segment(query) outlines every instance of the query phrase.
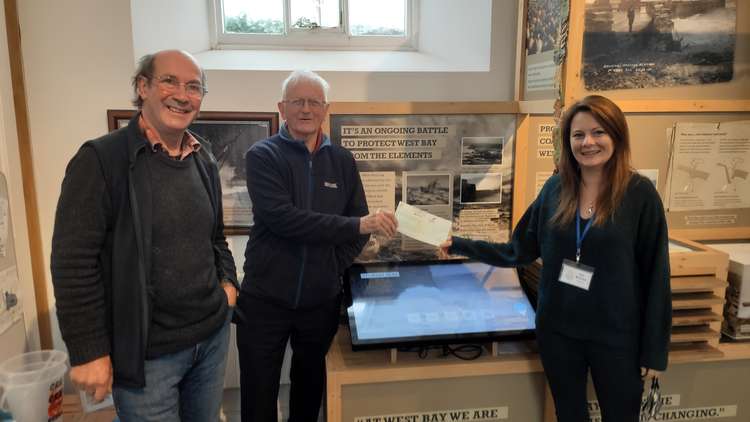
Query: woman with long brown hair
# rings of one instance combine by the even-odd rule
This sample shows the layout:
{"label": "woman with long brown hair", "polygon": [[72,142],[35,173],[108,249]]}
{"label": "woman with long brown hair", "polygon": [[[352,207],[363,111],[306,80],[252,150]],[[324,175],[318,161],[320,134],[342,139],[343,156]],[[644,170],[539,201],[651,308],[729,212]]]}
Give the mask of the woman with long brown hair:
{"label": "woman with long brown hair", "polygon": [[662,203],[653,184],[631,168],[629,132],[624,114],[613,102],[603,96],[589,96],[570,106],[562,120],[562,151],[558,166],[559,174],[552,176],[520,220],[509,243],[499,244],[453,237],[441,245],[440,255],[459,254],[494,265],[506,267],[528,264],[541,256],[543,264],[538,296],[536,331],[542,363],[552,392],[559,422],[588,420],[586,391],[587,375],[590,370],[604,421],[638,421],[644,378],[655,376],[666,368],[671,324],[671,298],[667,227]]}

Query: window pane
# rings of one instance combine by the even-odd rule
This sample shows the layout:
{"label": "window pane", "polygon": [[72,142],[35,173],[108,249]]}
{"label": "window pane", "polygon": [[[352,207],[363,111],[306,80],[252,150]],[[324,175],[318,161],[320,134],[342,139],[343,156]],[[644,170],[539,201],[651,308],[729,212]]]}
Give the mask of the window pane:
{"label": "window pane", "polygon": [[224,31],[228,33],[273,34],[284,34],[283,11],[283,0],[222,0],[224,16]]}
{"label": "window pane", "polygon": [[291,0],[290,5],[290,20],[292,28],[314,28],[318,27],[327,28],[335,28],[339,27],[339,0]]}
{"label": "window pane", "polygon": [[405,36],[406,30],[406,21],[405,17],[406,9],[406,0],[380,0],[376,1],[366,0],[349,0],[349,24],[351,35],[357,36],[374,35]]}

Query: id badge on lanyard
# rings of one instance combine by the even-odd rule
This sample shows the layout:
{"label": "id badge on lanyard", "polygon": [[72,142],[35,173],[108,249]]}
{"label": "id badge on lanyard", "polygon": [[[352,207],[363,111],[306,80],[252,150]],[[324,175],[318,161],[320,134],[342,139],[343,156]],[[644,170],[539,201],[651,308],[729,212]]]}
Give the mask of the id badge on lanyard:
{"label": "id badge on lanyard", "polygon": [[576,216],[576,260],[574,261],[564,258],[560,272],[559,281],[582,289],[588,291],[594,272],[594,268],[580,263],[581,249],[582,242],[589,230],[595,217],[592,215],[585,227],[582,234],[580,228],[580,213],[577,209]]}

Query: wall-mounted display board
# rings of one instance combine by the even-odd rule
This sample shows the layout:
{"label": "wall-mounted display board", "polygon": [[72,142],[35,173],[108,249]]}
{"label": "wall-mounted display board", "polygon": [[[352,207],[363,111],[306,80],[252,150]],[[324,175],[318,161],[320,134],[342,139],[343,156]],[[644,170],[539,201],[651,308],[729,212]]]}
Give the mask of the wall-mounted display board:
{"label": "wall-mounted display board", "polygon": [[607,2],[586,2],[583,39],[582,75],[585,89],[592,91],[605,91],[619,89],[657,88],[674,86],[714,84],[733,80],[734,55],[736,42],[737,3],[733,1],[699,0],[667,2],[660,1],[622,0]]}
{"label": "wall-mounted display board", "polygon": [[3,346],[0,352],[0,363],[17,353],[21,353],[25,344],[25,328],[23,320],[23,310],[19,278],[16,261],[16,255],[14,246],[15,242],[13,232],[7,182],[4,174],[0,171],[0,341]]}
{"label": "wall-mounted display board", "polygon": [[597,93],[614,99],[626,112],[735,111],[750,110],[750,2],[733,0],[652,1],[648,0],[616,0],[602,1],[570,0],[570,26],[564,86],[566,104],[591,93]]}
{"label": "wall-mounted display board", "polygon": [[669,165],[664,196],[667,208],[676,215],[680,214],[681,218],[672,218],[674,228],[701,228],[750,226],[750,184],[748,180],[750,157],[750,120],[722,122],[677,122],[669,132]]}
{"label": "wall-mounted display board", "polygon": [[519,55],[523,64],[519,78],[522,82],[520,89],[521,93],[520,97],[524,100],[541,100],[555,98],[554,81],[557,66],[554,61],[555,49],[559,36],[559,26],[562,12],[561,7],[563,0],[528,0],[524,2],[525,12],[519,25],[519,39],[522,43],[519,49]]}
{"label": "wall-mounted display board", "polygon": [[[330,133],[332,141],[351,151],[356,159],[371,212],[380,209],[394,211],[400,200],[451,221],[454,234],[498,242],[508,240],[511,222],[514,152],[516,125],[514,105],[500,103],[402,104],[367,104],[333,103],[330,112]],[[388,241],[373,235],[358,259],[362,262],[420,261],[437,259],[435,247],[398,234]]]}
{"label": "wall-mounted display board", "polygon": [[[632,164],[634,168],[654,181],[664,201],[671,234],[690,239],[721,239],[743,237],[750,237],[750,208],[728,202],[710,209],[677,207],[671,210],[668,194],[670,148],[673,144],[672,129],[677,125],[686,123],[730,127],[735,123],[750,120],[750,112],[695,113],[626,113],[631,139]],[[524,168],[524,172],[516,172],[517,185],[513,215],[516,220],[533,200],[546,179],[551,175],[554,168],[550,135],[554,122],[551,116],[527,115],[519,118],[519,125],[516,160],[518,168]],[[725,166],[731,177],[736,189],[745,184],[750,184],[750,177],[743,178],[744,163],[739,163],[734,153],[733,156],[709,165],[701,163],[714,176],[718,183],[726,177]],[[684,175],[690,181],[688,172],[674,168],[673,173],[679,180]],[[699,178],[693,181],[695,186],[706,184],[706,180]],[[728,183],[717,184],[718,191]],[[733,140],[742,136],[732,136]]]}

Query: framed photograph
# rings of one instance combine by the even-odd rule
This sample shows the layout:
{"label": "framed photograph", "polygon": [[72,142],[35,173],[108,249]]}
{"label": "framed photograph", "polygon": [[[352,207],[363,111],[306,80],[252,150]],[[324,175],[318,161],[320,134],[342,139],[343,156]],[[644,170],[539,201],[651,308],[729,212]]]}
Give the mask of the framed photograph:
{"label": "framed photograph", "polygon": [[586,91],[604,91],[624,89],[657,88],[685,85],[699,85],[729,82],[735,77],[734,73],[747,59],[735,58],[735,50],[739,54],[738,20],[743,19],[738,15],[737,2],[702,0],[683,2],[632,0],[624,0],[617,2],[585,2],[585,22],[583,36],[582,65],[581,73]]}
{"label": "framed photograph", "polygon": [[[231,235],[240,235],[247,234],[253,222],[251,202],[246,187],[245,152],[255,143],[278,133],[279,117],[276,112],[201,112],[189,129],[209,141],[218,163],[222,187],[225,233]],[[136,112],[135,110],[107,110],[108,127],[110,131],[126,126]]]}

